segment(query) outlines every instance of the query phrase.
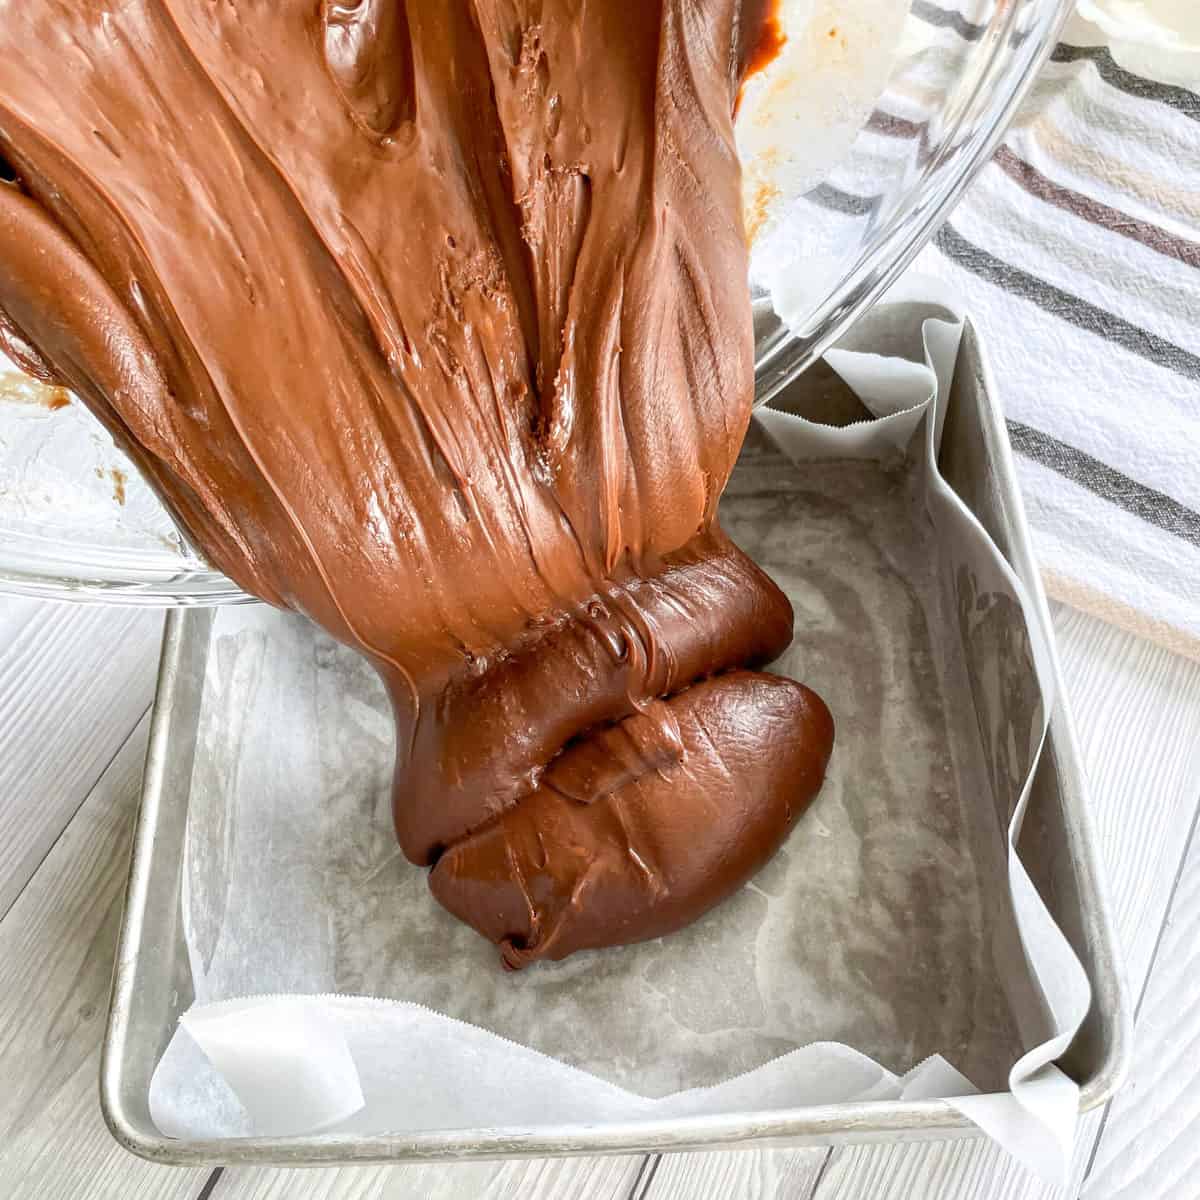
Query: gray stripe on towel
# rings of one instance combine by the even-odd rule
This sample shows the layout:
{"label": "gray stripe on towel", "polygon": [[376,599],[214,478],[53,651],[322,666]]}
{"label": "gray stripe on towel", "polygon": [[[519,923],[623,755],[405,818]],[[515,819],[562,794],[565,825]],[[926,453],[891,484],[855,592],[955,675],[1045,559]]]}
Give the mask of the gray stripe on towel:
{"label": "gray stripe on towel", "polygon": [[[1200,515],[1169,496],[1136,481],[1081,450],[1020,422],[1009,420],[1008,425],[1014,451],[1048,468],[1145,521],[1200,548]],[[824,183],[808,195],[813,201],[829,209],[850,215],[861,216],[870,212],[878,200],[849,193]],[[1069,320],[1070,316],[1057,307],[1050,311]],[[985,253],[971,247],[976,255]],[[1074,299],[1073,304],[1085,303]],[[1041,282],[1028,277],[1034,283]]]}
{"label": "gray stripe on towel", "polygon": [[1046,312],[1078,328],[1101,337],[1144,359],[1189,379],[1200,380],[1200,357],[1169,341],[991,254],[968,241],[947,222],[935,237],[934,243],[949,259],[970,272],[1034,304]]}
{"label": "gray stripe on towel", "polygon": [[822,208],[851,216],[865,216],[873,212],[882,200],[882,197],[864,197],[843,191],[828,183],[822,183],[807,194],[807,198]]}
{"label": "gray stripe on towel", "polygon": [[1006,146],[1001,146],[993,160],[998,167],[1024,190],[1038,199],[1108,231],[1137,242],[1156,252],[1192,267],[1200,267],[1200,245],[1110,206],[1090,196],[1057,184]]}
{"label": "gray stripe on towel", "polygon": [[1200,548],[1200,515],[1169,496],[1134,480],[1083,451],[1032,427],[1010,419],[1007,423],[1013,447],[1016,451],[1156,527]]}
{"label": "gray stripe on towel", "polygon": [[957,12],[944,10],[928,0],[913,0],[911,11],[913,15],[926,24],[939,28],[951,28],[962,38],[969,42],[977,41],[982,37],[985,27],[971,22]]}
{"label": "gray stripe on towel", "polygon": [[1057,63],[1072,63],[1080,61],[1091,61],[1104,81],[1117,90],[1136,98],[1159,102],[1200,123],[1200,95],[1182,87],[1154,82],[1119,67],[1105,46],[1081,47],[1059,44],[1051,55],[1050,61]]}

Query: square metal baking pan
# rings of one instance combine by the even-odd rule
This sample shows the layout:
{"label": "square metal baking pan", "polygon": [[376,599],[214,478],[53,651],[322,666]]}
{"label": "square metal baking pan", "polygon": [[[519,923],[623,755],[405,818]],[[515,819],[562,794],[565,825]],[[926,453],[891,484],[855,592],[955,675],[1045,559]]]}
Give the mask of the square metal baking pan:
{"label": "square metal baking pan", "polygon": [[[180,1141],[162,1136],[149,1117],[148,1094],[152,1073],[193,993],[181,927],[181,876],[189,794],[212,612],[194,609],[173,611],[168,620],[101,1071],[101,1107],[114,1137],[137,1155],[164,1163],[331,1164],[374,1161],[435,1160],[766,1147],[979,1136],[979,1130],[943,1101],[854,1103],[776,1111],[585,1126],[456,1129],[436,1132]],[[1094,992],[1086,1023],[1060,1065],[1080,1084],[1083,1111],[1103,1103],[1118,1086],[1128,1062],[1129,1016],[1069,712],[1059,675],[1056,705],[1022,842],[1023,857],[1033,879],[1087,971]],[[1032,554],[1004,421],[977,339],[968,323],[963,339],[941,451],[942,473],[988,530],[1025,584],[1050,628],[1046,602]]]}

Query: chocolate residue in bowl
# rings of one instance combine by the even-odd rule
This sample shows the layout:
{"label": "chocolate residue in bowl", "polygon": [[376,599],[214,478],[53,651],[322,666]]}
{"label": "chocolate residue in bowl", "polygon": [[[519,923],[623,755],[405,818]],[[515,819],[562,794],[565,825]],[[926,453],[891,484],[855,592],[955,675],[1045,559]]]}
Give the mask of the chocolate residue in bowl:
{"label": "chocolate residue in bowl", "polygon": [[0,403],[5,402],[42,407],[53,412],[71,406],[71,396],[67,389],[56,385],[47,385],[22,375],[7,374],[0,376]]}
{"label": "chocolate residue in bowl", "polygon": [[126,491],[127,475],[119,468],[108,468],[97,467],[93,469],[97,478],[111,480],[114,500],[118,505],[124,505],[126,497]]}
{"label": "chocolate residue in bowl", "polygon": [[787,41],[780,15],[781,0],[745,0],[742,9],[740,52],[743,80],[763,70],[778,57]]}

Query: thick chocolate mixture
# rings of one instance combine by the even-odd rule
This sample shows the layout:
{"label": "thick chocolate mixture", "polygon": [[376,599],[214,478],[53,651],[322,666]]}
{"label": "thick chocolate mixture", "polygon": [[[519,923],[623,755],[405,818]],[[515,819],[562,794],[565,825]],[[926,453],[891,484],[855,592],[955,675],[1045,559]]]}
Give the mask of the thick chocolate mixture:
{"label": "thick chocolate mixture", "polygon": [[719,530],[715,510],[748,424],[753,384],[752,339],[732,108],[766,18],[760,0],[0,0],[0,151],[18,182],[0,184],[0,337],[27,369],[73,388],[120,439],[206,557],[253,594],[308,615],[377,664],[393,699],[400,733],[394,807],[401,844],[446,907],[500,944],[506,965],[660,935],[695,919],[762,865],[819,787],[833,736],[828,711],[802,686],[746,669],[770,661],[792,637],[787,599]]}

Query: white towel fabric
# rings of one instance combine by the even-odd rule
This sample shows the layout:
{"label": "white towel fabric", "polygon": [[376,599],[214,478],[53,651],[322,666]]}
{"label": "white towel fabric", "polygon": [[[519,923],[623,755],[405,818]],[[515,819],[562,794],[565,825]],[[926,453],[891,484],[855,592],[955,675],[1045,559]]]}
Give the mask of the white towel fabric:
{"label": "white towel fabric", "polygon": [[[1007,415],[1035,542],[1050,595],[1200,659],[1200,56],[1195,57],[1195,90],[1134,74],[1126,65],[1132,52],[1119,42],[1110,50],[1099,27],[1075,19],[1045,69],[995,160],[986,167],[914,269],[937,276],[957,292],[988,348]],[[921,96],[904,112],[905,93],[892,90],[887,101],[896,111],[876,114],[870,127],[882,158],[896,139],[917,136]],[[980,35],[977,27],[930,4],[915,0],[913,11],[927,23],[932,51]],[[1165,57],[1162,77],[1177,79],[1193,59]],[[1138,64],[1155,62],[1155,48],[1143,46]],[[1096,0],[1092,7],[1117,12],[1120,5]]]}

